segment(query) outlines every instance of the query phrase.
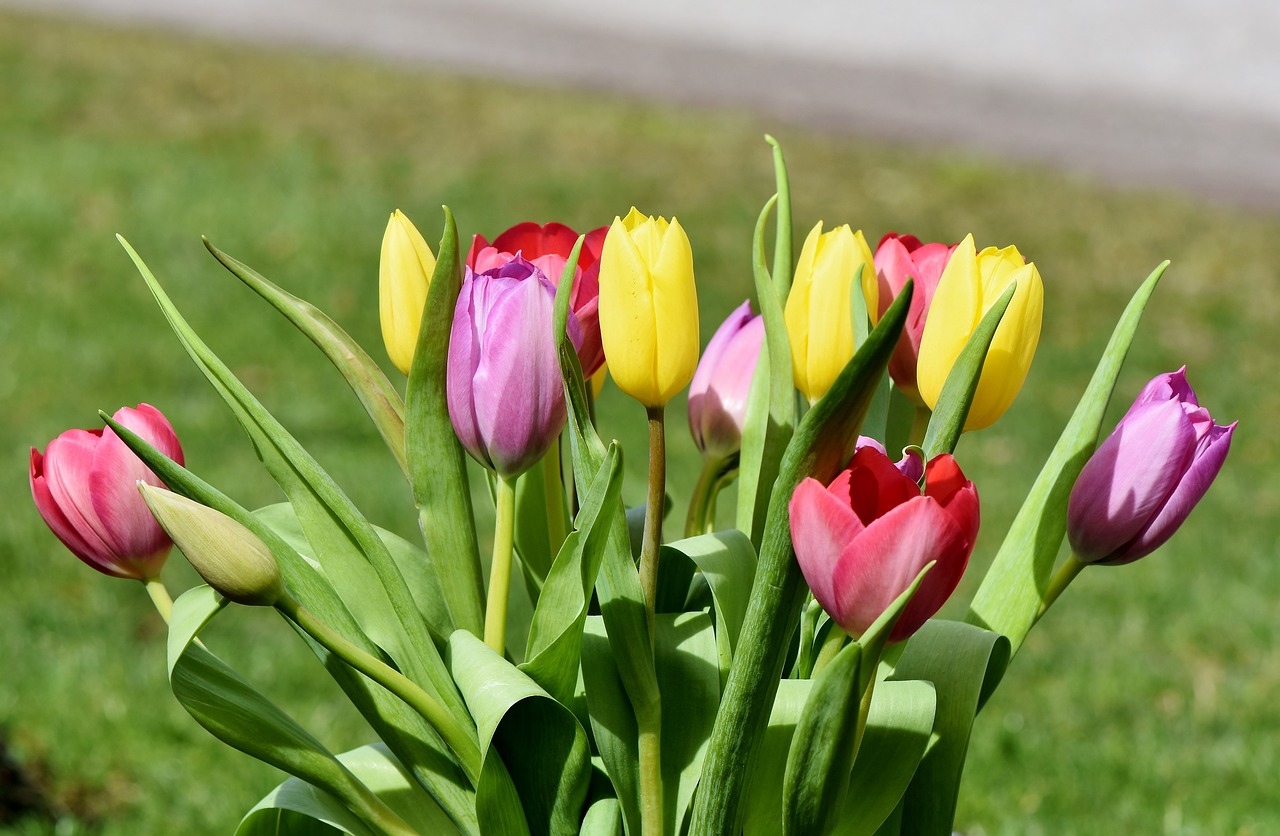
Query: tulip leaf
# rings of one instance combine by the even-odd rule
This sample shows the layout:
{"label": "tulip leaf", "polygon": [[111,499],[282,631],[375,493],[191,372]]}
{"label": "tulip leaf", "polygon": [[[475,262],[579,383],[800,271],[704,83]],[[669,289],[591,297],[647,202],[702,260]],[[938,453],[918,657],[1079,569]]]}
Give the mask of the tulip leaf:
{"label": "tulip leaf", "polygon": [[188,325],[136,252],[121,238],[121,242],[142,274],[161,309],[186,350],[231,409],[252,440],[262,462],[293,505],[314,552],[336,590],[368,636],[393,658],[400,671],[433,694],[465,728],[471,722],[403,577],[371,523],[363,517],[330,476],[245,387]]}
{"label": "tulip leaf", "polygon": [[739,829],[745,791],[800,614],[807,592],[792,548],[788,505],[797,484],[808,475],[828,484],[851,457],[856,445],[858,430],[903,327],[913,291],[909,282],[835,381],[830,391],[803,417],[786,451],[771,496],[757,569],[739,645],[713,734],[695,807],[692,832],[730,832]]}
{"label": "tulip leaf", "polygon": [[932,738],[901,803],[901,833],[947,836],[951,833],[959,787],[973,723],[980,706],[998,683],[1010,659],[1010,644],[1005,637],[969,624],[931,619],[908,641],[889,681],[921,680],[932,683],[936,692],[937,711]]}
{"label": "tulip leaf", "polygon": [[195,641],[199,632],[228,602],[206,585],[189,590],[174,603],[168,639],[169,678],[175,697],[199,724],[224,743],[289,773],[333,795],[359,820],[362,832],[414,833],[407,824],[346,768],[320,742],[217,657]]}
{"label": "tulip leaf", "polygon": [[953,453],[962,433],[986,360],[987,354],[1001,320],[1010,303],[1017,288],[1016,284],[1011,284],[986,312],[964,346],[947,376],[928,426],[922,447],[927,461],[942,453]]}
{"label": "tulip leaf", "polygon": [[622,815],[622,809],[609,776],[604,772],[602,763],[598,757],[593,759],[591,782],[586,810],[579,833],[583,836],[625,836],[625,827]]}
{"label": "tulip leaf", "polygon": [[[476,800],[484,833],[577,833],[590,779],[590,753],[586,734],[572,712],[471,633],[459,629],[449,639],[449,665],[477,723],[484,760]],[[492,772],[508,772],[518,794],[517,804],[503,789],[504,781],[489,779]]]}
{"label": "tulip leaf", "polygon": [[[297,778],[289,778],[274,789],[247,813],[235,831],[235,836],[300,836],[317,832],[318,825],[327,825],[323,832],[334,831],[351,834],[368,834],[369,830],[332,796]],[[434,801],[417,786],[405,768],[383,744],[375,743],[338,755],[337,760],[403,819],[417,833],[446,834],[460,832]]]}
{"label": "tulip leaf", "polygon": [[717,654],[722,685],[727,678],[747,608],[749,595],[755,570],[756,556],[750,542],[737,528],[674,542],[662,547],[664,552],[676,552],[683,555],[695,565],[710,588],[715,617],[715,631]]}
{"label": "tulip leaf", "polygon": [[1015,654],[1037,619],[1066,530],[1066,508],[1072,486],[1096,446],[1105,412],[1120,370],[1150,297],[1168,265],[1166,260],[1149,275],[1128,304],[1079,403],[1016,516],[973,601],[966,620],[1007,636]]}
{"label": "tulip leaf", "polygon": [[789,292],[794,270],[792,258],[793,246],[793,233],[789,178],[781,146],[775,138],[766,134],[764,139],[772,148],[772,156],[774,165],[777,207],[777,218],[772,278],[775,293],[780,305],[784,304]]}
{"label": "tulip leaf", "polygon": [[420,527],[434,572],[439,577],[455,628],[482,635],[484,606],[483,582],[465,456],[449,418],[446,399],[446,383],[451,329],[462,279],[457,232],[451,212],[444,206],[444,229],[422,317],[407,385],[406,449],[415,503],[418,509]]}
{"label": "tulip leaf", "polygon": [[548,464],[546,456],[517,477],[515,490],[514,550],[519,559],[530,600],[536,605],[548,572],[554,559],[548,529],[547,496],[545,488],[545,469]]}
{"label": "tulip leaf", "polygon": [[610,445],[608,456],[585,494],[572,532],[567,537],[549,572],[533,615],[525,656],[527,661],[519,667],[560,703],[570,706],[577,681],[581,655],[582,632],[610,528],[619,506],[622,471],[620,446],[615,442]]}
{"label": "tulip leaf", "polygon": [[339,371],[359,399],[402,470],[408,473],[404,445],[404,402],[380,368],[349,334],[328,316],[310,303],[283,290],[246,265],[217,248],[206,238],[201,238],[207,249],[225,268],[280,312],[320,349]]}
{"label": "tulip leaf", "polygon": [[[769,500],[784,452],[792,436],[796,418],[796,406],[791,353],[777,281],[777,269],[781,254],[775,250],[775,275],[771,279],[765,263],[764,230],[771,209],[781,198],[776,195],[766,203],[758,218],[753,239],[753,264],[757,298],[765,327],[765,335],[749,391],[739,461],[738,494],[736,527],[747,533],[755,547],[759,547],[764,530]],[[784,224],[780,206],[778,224],[780,238]],[[789,215],[786,223],[788,243],[790,238]],[[780,176],[785,181],[785,170]]]}

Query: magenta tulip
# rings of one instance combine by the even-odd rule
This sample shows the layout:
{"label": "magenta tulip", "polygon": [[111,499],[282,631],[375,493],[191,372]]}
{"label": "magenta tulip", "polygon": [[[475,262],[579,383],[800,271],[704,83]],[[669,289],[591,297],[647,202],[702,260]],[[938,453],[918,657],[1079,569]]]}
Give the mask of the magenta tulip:
{"label": "magenta tulip", "polygon": [[718,460],[727,459],[739,452],[748,396],[764,337],[764,323],[760,315],[752,315],[749,302],[744,302],[717,329],[701,358],[691,382],[688,401],[689,424],[696,444],[705,457]]}
{"label": "magenta tulip", "polygon": [[[110,428],[93,430],[71,429],[51,441],[43,455],[32,447],[29,474],[32,494],[39,513],[55,535],[83,562],[108,575],[145,581],[157,577],[173,545],[138,493],[138,481],[162,488],[163,484]],[[135,408],[122,408],[112,417],[179,464],[184,463],[181,447],[170,423],[158,410],[146,403]]]}
{"label": "magenta tulip", "polygon": [[1068,537],[1077,558],[1083,563],[1117,565],[1132,562],[1152,552],[1170,538],[1210,487],[1226,459],[1236,422],[1226,426],[1215,423],[1207,410],[1200,407],[1186,379],[1185,366],[1176,372],[1160,375],[1148,383],[1118,425],[1087,462],[1073,488],[1068,505]]}
{"label": "magenta tulip", "polygon": [[[532,222],[525,222],[512,227],[501,234],[490,244],[483,236],[475,235],[466,263],[475,273],[482,273],[502,266],[519,256],[533,263],[558,288],[566,262],[579,236],[577,232],[562,224],[552,222],[541,226]],[[598,314],[599,282],[599,261],[608,226],[587,231],[575,273],[570,305],[582,332],[582,342],[577,351],[585,379],[589,378],[605,363]]]}
{"label": "magenta tulip", "polygon": [[848,467],[826,488],[812,477],[802,481],[790,501],[791,534],[798,563],[818,603],[850,636],[860,636],[930,562],[936,562],[890,633],[889,642],[905,640],[938,611],[957,586],[973,550],[979,526],[979,504],[976,490],[949,454],[938,455],[926,465],[924,491],[874,445],[859,447]]}
{"label": "magenta tulip", "polygon": [[[552,324],[555,288],[539,269],[520,256],[479,275],[467,269],[455,310],[450,340],[446,385],[448,411],[455,431],[463,445],[477,461],[508,479],[518,475],[542,458],[567,420],[562,381]],[[581,330],[572,316],[566,325],[575,348],[581,344]]]}
{"label": "magenta tulip", "polygon": [[914,400],[920,402],[917,389],[916,374],[920,344],[932,299],[948,259],[955,246],[938,243],[923,244],[916,236],[888,233],[881,240],[874,256],[879,286],[879,312],[881,317],[909,280],[913,281],[914,290],[905,324],[888,366],[889,373],[898,388]]}

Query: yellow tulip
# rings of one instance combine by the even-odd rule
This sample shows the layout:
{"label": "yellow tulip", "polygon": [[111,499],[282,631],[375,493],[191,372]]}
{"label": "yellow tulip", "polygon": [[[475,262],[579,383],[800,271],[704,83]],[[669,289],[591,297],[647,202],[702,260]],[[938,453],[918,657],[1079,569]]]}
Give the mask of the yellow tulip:
{"label": "yellow tulip", "polygon": [[872,254],[861,231],[853,232],[847,224],[823,233],[822,222],[818,222],[806,238],[797,263],[795,275],[785,308],[784,317],[791,346],[795,385],[811,402],[815,402],[827,392],[855,352],[852,305],[854,280],[861,269],[861,287],[872,321],[878,318],[878,283]]}
{"label": "yellow tulip", "polygon": [[625,219],[615,218],[603,245],[599,273],[599,312],[603,345],[611,376],[621,390],[650,408],[662,407],[692,380],[699,356],[699,320],[691,249],[686,235],[676,219],[646,217],[633,207]]}
{"label": "yellow tulip", "polygon": [[931,409],[935,407],[950,369],[988,308],[995,303],[1010,285],[1016,285],[1015,293],[996,331],[989,349],[964,430],[983,429],[996,421],[1012,403],[1021,388],[1038,344],[1042,321],[1043,285],[1037,269],[1012,246],[1001,249],[989,246],[978,254],[971,234],[956,247],[939,281],[921,340],[917,374],[920,395]]}
{"label": "yellow tulip", "polygon": [[394,365],[405,374],[409,374],[431,277],[437,262],[426,242],[413,224],[399,209],[389,219],[382,242],[379,275],[381,328],[387,352]]}

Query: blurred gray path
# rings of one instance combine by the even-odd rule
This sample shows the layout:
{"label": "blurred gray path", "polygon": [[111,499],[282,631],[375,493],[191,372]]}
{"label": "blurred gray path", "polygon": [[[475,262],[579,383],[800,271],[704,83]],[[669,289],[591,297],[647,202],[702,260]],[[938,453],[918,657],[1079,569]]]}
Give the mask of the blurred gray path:
{"label": "blurred gray path", "polygon": [[1127,183],[1167,184],[1236,203],[1280,208],[1280,3],[1263,0],[1081,0],[1069,4],[1037,0],[870,2],[737,0],[646,0],[641,4],[594,0],[113,0],[0,0],[13,7],[82,13],[128,23],[156,24],[255,41],[312,44],[434,64],[474,74],[613,90],[697,104],[744,106],[802,124],[1050,162]]}

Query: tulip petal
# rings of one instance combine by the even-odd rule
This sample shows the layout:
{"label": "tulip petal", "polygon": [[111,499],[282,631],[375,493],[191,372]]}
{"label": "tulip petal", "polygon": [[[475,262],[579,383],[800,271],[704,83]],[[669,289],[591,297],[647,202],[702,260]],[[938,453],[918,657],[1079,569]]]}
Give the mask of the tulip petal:
{"label": "tulip petal", "polygon": [[981,277],[972,235],[967,235],[952,253],[938,283],[932,302],[921,339],[917,369],[917,382],[920,396],[930,408],[936,407],[942,388],[954,362],[981,318]]}
{"label": "tulip petal", "polygon": [[615,219],[606,239],[600,262],[600,293],[599,316],[603,348],[614,380],[622,390],[650,406],[659,405],[655,383],[657,334],[649,269],[629,231],[621,219]]}
{"label": "tulip petal", "polygon": [[[111,429],[107,428],[95,450],[88,485],[95,513],[101,521],[105,538],[114,555],[128,555],[143,560],[140,569],[146,569],[147,557],[158,555],[162,561],[170,542],[169,537],[155,520],[137,488],[138,481],[162,488],[162,483]],[[159,448],[159,444],[138,428],[128,427]],[[118,420],[123,419],[123,409],[114,416]]]}
{"label": "tulip petal", "polygon": [[44,475],[51,497],[65,517],[68,523],[90,547],[90,553],[109,563],[113,555],[110,540],[94,509],[90,485],[93,457],[103,431],[93,431],[74,429],[63,433],[49,443],[44,456]]}
{"label": "tulip petal", "polygon": [[468,270],[456,304],[450,335],[446,376],[446,394],[447,406],[453,428],[463,446],[470,454],[487,467],[492,468],[477,421],[473,398],[474,376],[480,361],[481,342],[476,312],[478,306],[476,296],[483,291],[482,283]]}
{"label": "tulip petal", "polygon": [[493,242],[493,246],[500,251],[513,254],[521,251],[525,259],[536,263],[537,258],[550,254],[559,255],[562,259],[567,258],[576,242],[578,235],[574,230],[560,223],[552,222],[542,225],[532,222],[523,222],[512,227],[500,234]]}
{"label": "tulip petal", "polygon": [[963,474],[954,458],[948,454],[942,454],[930,461],[926,467],[925,476],[926,483],[925,494],[935,499],[959,527],[970,548],[976,543],[980,522],[980,505],[976,487]]}
{"label": "tulip petal", "polygon": [[1042,325],[1043,285],[1035,265],[1029,263],[1015,269],[1007,269],[1011,260],[1007,258],[1001,262],[1001,271],[1005,277],[1004,284],[992,283],[992,296],[983,297],[983,313],[998,300],[1010,283],[1017,283],[1014,295],[995,333],[986,358],[965,426],[966,430],[982,429],[994,423],[1011,405],[1022,387],[1037,348]]}
{"label": "tulip petal", "polygon": [[51,492],[45,470],[46,457],[42,456],[36,449],[32,447],[29,474],[33,499],[41,516],[52,531],[65,546],[82,561],[104,573],[117,577],[133,577],[126,571],[116,566],[113,556],[99,536],[89,527],[79,528],[65,514]]}
{"label": "tulip petal", "polygon": [[654,319],[657,341],[655,370],[658,390],[664,403],[689,384],[697,366],[700,344],[697,295],[694,280],[693,256],[688,238],[677,219],[672,218],[662,237],[657,258],[652,263],[652,270]]}
{"label": "tulip petal", "polygon": [[828,489],[848,499],[849,505],[865,526],[869,525],[895,508],[922,495],[919,485],[903,473],[888,456],[871,446],[865,446],[856,450],[848,468],[838,476]]}
{"label": "tulip petal", "polygon": [[865,527],[841,497],[831,492],[816,479],[806,478],[798,485],[789,505],[791,534],[797,561],[807,582],[819,604],[829,613],[835,613],[837,600],[833,582],[834,570],[843,551]]}

